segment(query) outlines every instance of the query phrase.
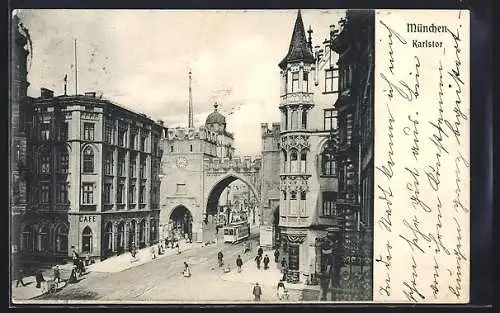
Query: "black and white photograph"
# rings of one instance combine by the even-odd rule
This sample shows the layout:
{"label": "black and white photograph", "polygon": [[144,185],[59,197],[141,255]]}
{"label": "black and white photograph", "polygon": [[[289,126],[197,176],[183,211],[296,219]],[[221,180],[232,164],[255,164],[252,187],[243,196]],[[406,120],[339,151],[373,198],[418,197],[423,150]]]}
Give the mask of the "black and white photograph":
{"label": "black and white photograph", "polygon": [[12,11],[10,38],[10,182],[11,302],[16,303],[229,303],[368,302],[373,300],[374,154],[374,10],[78,10],[21,9]]}

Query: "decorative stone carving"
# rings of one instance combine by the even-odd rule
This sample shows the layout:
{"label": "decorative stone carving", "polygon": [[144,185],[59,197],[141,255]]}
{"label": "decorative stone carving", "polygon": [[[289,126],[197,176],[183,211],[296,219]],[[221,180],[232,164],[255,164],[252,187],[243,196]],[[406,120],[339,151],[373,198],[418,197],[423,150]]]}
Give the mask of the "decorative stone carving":
{"label": "decorative stone carving", "polygon": [[235,157],[231,159],[227,158],[204,158],[204,167],[207,172],[223,172],[234,171],[240,173],[256,172],[260,170],[261,166],[261,161],[260,157],[242,156],[244,157]]}
{"label": "decorative stone carving", "polygon": [[281,191],[287,191],[285,192],[294,191],[300,192],[303,191],[307,191],[309,190],[308,181],[309,175],[291,175],[287,176],[283,176],[281,177],[280,188]]}
{"label": "decorative stone carving", "polygon": [[286,135],[281,138],[281,147],[287,151],[294,148],[298,150],[299,151],[310,148],[309,136],[307,135]]}
{"label": "decorative stone carving", "polygon": [[288,243],[297,244],[301,244],[304,240],[306,236],[306,234],[291,234],[283,233],[283,235],[286,239]]}

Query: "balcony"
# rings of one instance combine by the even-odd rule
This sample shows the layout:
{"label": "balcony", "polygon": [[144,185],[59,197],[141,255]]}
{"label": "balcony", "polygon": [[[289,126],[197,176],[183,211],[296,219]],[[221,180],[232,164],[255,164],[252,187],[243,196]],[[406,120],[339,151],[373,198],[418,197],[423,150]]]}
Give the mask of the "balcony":
{"label": "balcony", "polygon": [[80,204],[80,211],[83,212],[93,212],[97,211],[97,205],[95,204]]}
{"label": "balcony", "polygon": [[121,211],[126,209],[125,208],[126,204],[117,204],[117,211]]}
{"label": "balcony", "polygon": [[280,108],[284,106],[291,105],[300,105],[298,104],[312,105],[314,104],[313,97],[313,93],[301,92],[294,92],[296,93],[285,94],[287,95],[282,95],[280,98]]}
{"label": "balcony", "polygon": [[304,227],[308,226],[308,216],[280,216],[280,219],[279,226],[292,227]]}
{"label": "balcony", "polygon": [[115,205],[112,204],[104,204],[102,208],[103,212],[113,211],[111,210],[113,210],[113,206]]}

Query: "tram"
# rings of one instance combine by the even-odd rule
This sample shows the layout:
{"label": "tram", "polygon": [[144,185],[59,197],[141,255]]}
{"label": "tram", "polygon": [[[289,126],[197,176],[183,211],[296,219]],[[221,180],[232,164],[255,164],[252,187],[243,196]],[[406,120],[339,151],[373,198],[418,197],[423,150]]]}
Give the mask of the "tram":
{"label": "tram", "polygon": [[250,225],[247,221],[242,221],[240,222],[233,223],[228,225],[223,228],[223,238],[224,242],[232,243],[239,242],[239,241],[249,237],[250,233]]}

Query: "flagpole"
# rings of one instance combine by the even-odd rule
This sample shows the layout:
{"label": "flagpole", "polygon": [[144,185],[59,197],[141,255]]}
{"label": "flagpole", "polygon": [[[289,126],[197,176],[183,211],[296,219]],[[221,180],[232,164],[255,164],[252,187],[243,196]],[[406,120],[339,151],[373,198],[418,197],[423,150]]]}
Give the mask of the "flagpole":
{"label": "flagpole", "polygon": [[78,95],[78,73],[77,56],[77,41],[78,40],[74,39],[74,52],[75,70],[75,95]]}

